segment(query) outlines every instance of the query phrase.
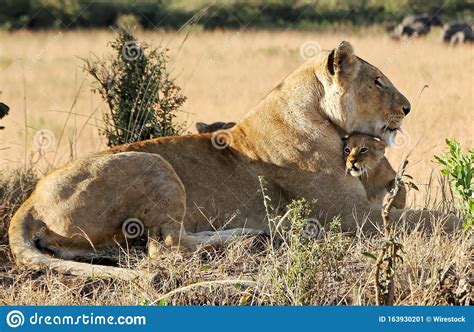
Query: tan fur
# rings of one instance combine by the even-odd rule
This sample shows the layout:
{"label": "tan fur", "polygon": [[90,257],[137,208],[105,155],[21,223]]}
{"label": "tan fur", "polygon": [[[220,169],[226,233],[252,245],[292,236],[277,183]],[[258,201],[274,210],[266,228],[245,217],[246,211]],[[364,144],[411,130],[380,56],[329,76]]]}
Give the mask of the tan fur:
{"label": "tan fur", "polygon": [[[131,151],[160,155],[171,165],[186,191],[186,214],[184,218],[185,230],[192,232],[212,231],[217,228],[249,228],[266,232],[270,229],[260,193],[258,176],[265,176],[268,195],[274,205],[283,206],[296,198],[319,199],[313,214],[323,223],[339,215],[344,232],[354,232],[357,228],[356,220],[369,219],[361,228],[367,231],[375,231],[382,223],[380,207],[370,202],[359,179],[346,176],[340,154],[342,150],[341,132],[361,131],[381,137],[389,142],[401,125],[410,103],[377,68],[355,56],[351,45],[345,41],[331,51],[321,51],[317,57],[303,64],[289,75],[275,88],[239,123],[231,129],[213,133],[156,139],[120,146],[104,152],[102,156]],[[90,225],[84,232],[90,237],[92,233],[100,230],[111,236],[116,234],[110,228],[117,229],[117,220],[143,211],[150,195],[154,202],[163,196],[153,197],[152,188],[160,192],[160,186],[177,185],[176,177],[153,179],[159,172],[146,173],[132,157],[120,165],[121,172],[112,175],[90,174],[98,182],[111,182],[106,192],[98,187],[87,189],[88,201],[80,197],[63,206],[60,196],[50,199],[41,183],[31,197],[13,218],[10,229],[10,243],[18,263],[44,264],[32,250],[25,252],[23,243],[42,222],[48,229],[64,237],[55,237],[57,247],[69,242],[76,231],[76,225]],[[123,182],[122,173],[133,172],[135,177],[157,184],[144,186],[143,196],[124,198],[119,194],[127,191],[128,182]],[[392,217],[397,220],[406,215],[408,224],[415,225],[420,219],[422,227],[430,227],[432,211],[392,210]],[[154,218],[165,223],[169,215],[179,222],[183,208],[178,209],[179,203],[175,201],[171,210],[168,204],[158,204]],[[124,213],[110,214],[107,219],[94,220],[87,211],[81,214],[75,210],[96,210],[99,206]],[[66,177],[71,167],[81,169],[80,165],[72,164],[46,177],[42,183],[55,182],[60,186],[59,175]],[[56,218],[46,221],[48,211],[54,204],[61,204],[56,210],[69,218]],[[453,216],[446,225],[446,229],[452,229],[456,220]],[[170,241],[174,243],[181,233],[170,233]],[[79,183],[81,179],[71,179],[71,184]],[[78,249],[88,245],[83,241]],[[102,237],[99,241],[110,241]]]}
{"label": "tan fur", "polygon": [[[356,133],[347,136],[343,138],[344,146],[343,153],[347,172],[356,177],[359,177],[366,191],[367,197],[371,202],[381,205],[385,196],[393,187],[396,173],[384,155],[386,144],[378,138],[370,135]],[[403,185],[399,190],[397,195],[394,200],[393,205],[396,208],[401,209],[405,208],[406,200],[406,189]]]}

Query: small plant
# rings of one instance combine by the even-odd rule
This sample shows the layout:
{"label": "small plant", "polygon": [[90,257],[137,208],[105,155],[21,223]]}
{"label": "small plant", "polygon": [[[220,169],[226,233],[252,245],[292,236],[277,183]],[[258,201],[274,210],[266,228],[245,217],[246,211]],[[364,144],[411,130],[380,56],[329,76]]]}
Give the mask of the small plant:
{"label": "small plant", "polygon": [[178,135],[183,127],[175,124],[176,113],[186,100],[180,89],[169,76],[166,65],[168,61],[167,49],[161,48],[152,48],[144,43],[139,43],[133,35],[126,30],[120,29],[117,37],[111,44],[114,53],[101,59],[97,58],[85,59],[85,69],[96,81],[94,91],[99,92],[109,108],[104,116],[105,128],[101,129],[101,134],[105,136],[109,147],[157,137]]}
{"label": "small plant", "polygon": [[271,233],[271,239],[274,244],[271,249],[261,276],[268,276],[268,291],[262,291],[270,294],[269,303],[276,305],[305,305],[334,304],[343,296],[333,289],[324,290],[318,289],[318,285],[325,282],[330,283],[344,275],[344,261],[352,241],[342,234],[340,220],[336,218],[330,222],[328,231],[324,236],[320,236],[323,231],[318,221],[311,217],[315,202],[309,202],[304,199],[292,201],[286,208],[286,212],[282,217],[274,214],[275,209],[271,205],[271,200],[266,191],[264,178],[260,177],[260,190],[262,194]]}
{"label": "small plant", "polygon": [[393,221],[389,215],[396,197],[401,187],[407,184],[411,188],[418,190],[415,184],[411,181],[412,177],[406,174],[406,167],[409,161],[405,159],[401,165],[396,176],[393,187],[388,194],[387,198],[383,205],[382,212],[384,238],[382,240],[382,244],[379,249],[379,254],[376,256],[369,252],[363,252],[362,254],[374,260],[375,264],[374,282],[376,291],[375,295],[376,305],[394,305],[395,301],[395,277],[397,265],[397,260],[403,263],[403,259],[399,252],[403,252],[402,244],[396,240]]}
{"label": "small plant", "polygon": [[474,165],[474,149],[469,150],[467,154],[462,153],[461,145],[454,139],[446,139],[446,143],[449,149],[442,155],[438,156],[434,156],[436,160],[441,166],[441,173],[448,177],[452,192],[457,202],[456,206],[462,213],[466,219],[465,223],[463,224],[465,228],[472,228],[474,225],[474,185],[473,181]]}
{"label": "small plant", "polygon": [[327,290],[319,289],[318,285],[334,282],[333,278],[343,278],[347,253],[350,247],[351,240],[342,234],[340,220],[336,218],[330,222],[328,230],[323,239],[317,240],[306,236],[307,224],[311,210],[311,204],[302,199],[291,203],[288,208],[291,212],[288,216],[290,227],[282,231],[285,239],[279,248],[272,251],[269,256],[268,265],[265,269],[269,278],[273,304],[282,305],[321,305],[325,304],[334,305],[343,297],[336,289]]}

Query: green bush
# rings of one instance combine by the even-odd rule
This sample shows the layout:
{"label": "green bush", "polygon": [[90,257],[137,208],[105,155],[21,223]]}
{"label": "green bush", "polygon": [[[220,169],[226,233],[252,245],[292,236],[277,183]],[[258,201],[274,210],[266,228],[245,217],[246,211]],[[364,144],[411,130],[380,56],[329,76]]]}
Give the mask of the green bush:
{"label": "green bush", "polygon": [[116,39],[111,44],[114,53],[101,59],[95,57],[85,60],[85,69],[95,80],[94,91],[99,92],[109,108],[104,116],[105,127],[101,129],[101,134],[107,138],[109,147],[157,137],[178,135],[183,127],[174,122],[177,112],[186,99],[182,94],[180,89],[169,76],[166,65],[168,61],[167,49],[161,48],[152,48],[144,43],[139,43],[133,35],[125,30],[121,29]]}
{"label": "green bush", "polygon": [[464,225],[466,228],[474,226],[474,184],[473,180],[474,166],[474,149],[469,150],[467,154],[462,153],[461,145],[455,139],[446,139],[446,144],[448,145],[448,149],[442,156],[434,156],[437,161],[441,166],[441,173],[448,177],[453,194],[457,200],[457,206],[466,218]]}
{"label": "green bush", "polygon": [[316,220],[310,217],[312,205],[304,200],[297,200],[288,205],[288,219],[290,227],[282,230],[284,241],[280,246],[269,254],[268,266],[263,269],[270,276],[269,287],[272,293],[272,301],[278,305],[304,305],[335,304],[339,295],[334,294],[326,294],[326,290],[317,289],[317,285],[326,282],[330,283],[333,277],[340,277],[345,275],[345,259],[351,244],[351,239],[342,234],[340,220],[336,218],[330,223],[328,231],[318,239],[311,236],[311,221]]}
{"label": "green bush", "polygon": [[265,283],[268,288],[268,294],[272,294],[267,303],[278,305],[308,305],[335,304],[340,295],[334,294],[333,290],[320,290],[317,285],[334,282],[333,277],[343,277],[348,270],[344,268],[348,250],[352,244],[351,240],[342,233],[340,219],[336,218],[330,222],[328,230],[325,234],[323,227],[316,218],[311,217],[311,213],[316,201],[310,202],[304,199],[294,200],[286,207],[287,213],[283,216],[276,215],[265,187],[266,183],[263,177],[259,177],[260,189],[270,230],[271,246],[267,260],[260,275],[270,278]]}

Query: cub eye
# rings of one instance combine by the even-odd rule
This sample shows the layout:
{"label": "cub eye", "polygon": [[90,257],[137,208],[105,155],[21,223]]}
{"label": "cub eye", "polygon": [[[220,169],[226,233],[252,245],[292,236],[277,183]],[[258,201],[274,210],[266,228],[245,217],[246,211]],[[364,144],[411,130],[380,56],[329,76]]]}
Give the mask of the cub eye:
{"label": "cub eye", "polygon": [[375,85],[379,88],[383,88],[383,84],[381,82],[379,77],[377,77],[374,81]]}
{"label": "cub eye", "polygon": [[368,152],[368,149],[364,147],[365,148],[361,148],[360,152],[363,154]]}
{"label": "cub eye", "polygon": [[345,153],[348,154],[349,154],[351,150],[347,147],[345,147],[344,150]]}

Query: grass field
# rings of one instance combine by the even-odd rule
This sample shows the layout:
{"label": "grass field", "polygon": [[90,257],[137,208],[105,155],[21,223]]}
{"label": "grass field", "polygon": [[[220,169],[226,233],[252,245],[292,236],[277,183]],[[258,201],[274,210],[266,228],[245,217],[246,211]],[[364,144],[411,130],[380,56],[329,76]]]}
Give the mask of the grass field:
{"label": "grass field", "polygon": [[[170,47],[170,69],[188,98],[180,118],[188,123],[189,131],[194,131],[194,121],[239,120],[292,70],[302,62],[299,50],[306,41],[315,41],[323,48],[331,48],[344,39],[352,42],[358,55],[380,68],[411,101],[413,109],[404,126],[406,143],[402,149],[393,149],[388,153],[393,164],[397,164],[403,156],[413,149],[409,171],[421,183],[433,169],[432,156],[442,150],[445,137],[455,137],[465,146],[473,146],[473,82],[472,75],[474,54],[470,46],[451,48],[439,43],[436,30],[426,39],[397,43],[388,40],[383,33],[371,32],[356,35],[332,33],[289,32],[245,32],[224,31],[220,32],[194,32],[184,41],[186,34],[149,32],[139,34],[139,38],[154,44]],[[0,33],[1,100],[11,106],[11,115],[1,121],[7,129],[0,132],[0,168],[17,166],[24,163],[25,155],[34,151],[33,136],[37,129],[48,129],[54,133],[56,140],[47,155],[56,153],[56,145],[61,145],[53,164],[57,165],[69,160],[71,143],[76,157],[104,149],[104,141],[99,137],[97,127],[102,126],[102,112],[104,108],[99,97],[90,91],[91,82],[82,68],[82,58],[95,54],[99,56],[108,52],[107,43],[115,37],[111,32],[95,31],[91,32],[36,32]],[[66,122],[66,129],[60,142],[61,131]],[[429,86],[419,98],[423,85]],[[25,138],[25,120],[29,129]],[[67,115],[71,108],[74,115]]]}
{"label": "grass field", "polygon": [[[408,173],[414,176],[421,192],[410,195],[409,203],[432,207],[436,202],[427,198],[442,197],[436,180],[437,169],[432,156],[443,151],[445,137],[456,138],[465,148],[474,146],[473,111],[473,46],[447,47],[439,42],[436,30],[424,39],[393,43],[382,31],[368,30],[356,33],[275,31],[271,32],[220,31],[212,32],[193,31],[186,39],[186,33],[142,32],[137,37],[154,45],[170,47],[170,69],[188,99],[179,119],[187,123],[188,131],[193,132],[195,121],[239,120],[291,71],[301,63],[300,48],[306,41],[316,42],[322,49],[333,48],[342,40],[350,40],[359,56],[381,69],[411,102],[413,111],[407,118],[398,145],[387,153],[394,167],[410,152]],[[153,286],[145,283],[127,284],[60,276],[50,272],[37,274],[14,268],[8,249],[5,232],[9,217],[34,181],[28,178],[18,182],[4,173],[2,188],[9,186],[13,192],[7,205],[4,194],[0,207],[4,214],[1,232],[0,261],[5,264],[0,273],[0,304],[159,304],[162,296],[176,289],[183,289],[172,294],[162,303],[245,304],[373,304],[373,289],[370,282],[374,264],[360,253],[379,245],[376,239],[344,239],[335,233],[332,242],[321,244],[328,256],[315,259],[309,279],[300,281],[297,271],[283,269],[282,275],[272,273],[298,257],[298,252],[286,254],[265,248],[262,253],[244,239],[226,251],[198,253],[187,257],[167,252],[156,269],[163,272],[160,281]],[[82,58],[95,54],[100,56],[108,52],[107,43],[115,37],[110,31],[36,32],[19,31],[10,33],[0,31],[0,100],[11,106],[10,115],[0,121],[7,129],[0,131],[0,172],[34,163],[39,173],[73,159],[105,148],[105,143],[98,133],[105,107],[99,97],[90,91],[91,81],[82,70]],[[449,304],[455,291],[443,293],[445,275],[450,268],[457,288],[465,273],[467,245],[465,234],[447,237],[436,234],[430,238],[407,232],[399,237],[405,248],[405,263],[400,271],[396,304]],[[54,143],[40,156],[34,141],[35,133],[41,129],[50,130],[54,135]],[[125,263],[148,269],[150,263],[141,252],[129,251]],[[309,298],[298,287],[302,283],[309,284],[307,291],[325,290]],[[232,281],[236,279],[252,280],[247,286]]]}

